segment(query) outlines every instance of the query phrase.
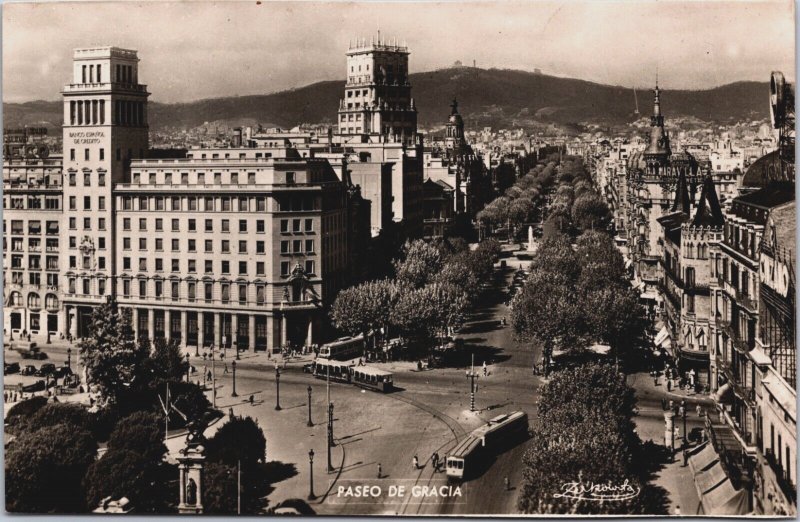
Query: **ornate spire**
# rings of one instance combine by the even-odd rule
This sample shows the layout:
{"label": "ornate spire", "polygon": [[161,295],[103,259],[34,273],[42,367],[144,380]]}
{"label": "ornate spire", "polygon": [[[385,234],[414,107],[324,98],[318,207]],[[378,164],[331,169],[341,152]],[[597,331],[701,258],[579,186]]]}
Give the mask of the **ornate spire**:
{"label": "ornate spire", "polygon": [[691,203],[687,187],[687,184],[683,168],[679,170],[679,174],[674,201],[671,210],[674,211],[679,211],[689,216],[691,209]]}
{"label": "ornate spire", "polygon": [[451,115],[455,115],[458,114],[458,103],[456,98],[454,97],[450,105],[451,109]]}

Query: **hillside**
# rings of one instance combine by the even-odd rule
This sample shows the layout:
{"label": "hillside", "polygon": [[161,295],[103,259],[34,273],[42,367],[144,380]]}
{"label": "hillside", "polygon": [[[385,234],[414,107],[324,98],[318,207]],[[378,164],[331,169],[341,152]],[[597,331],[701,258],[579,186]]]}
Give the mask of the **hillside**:
{"label": "hillside", "polygon": [[[521,71],[462,67],[411,74],[412,92],[417,102],[420,126],[425,127],[435,126],[443,122],[449,112],[448,106],[453,96],[457,97],[468,127],[493,126],[526,126],[534,121],[563,123],[584,122],[621,123],[634,120],[634,92],[630,89]],[[343,81],[324,81],[298,88],[271,94],[209,99],[175,104],[151,103],[150,112],[151,127],[155,130],[167,128],[192,128],[209,121],[223,120],[232,121],[248,119],[288,127],[301,123],[334,122],[343,86]],[[758,82],[739,82],[711,89],[699,91],[677,90],[663,92],[663,109],[667,117],[692,116],[701,120],[719,122],[768,118],[767,84]],[[8,127],[26,124],[43,124],[54,128],[62,124],[61,102],[36,101],[20,104],[4,103],[4,125]],[[652,94],[648,91],[637,91],[641,115],[648,115],[652,109]]]}

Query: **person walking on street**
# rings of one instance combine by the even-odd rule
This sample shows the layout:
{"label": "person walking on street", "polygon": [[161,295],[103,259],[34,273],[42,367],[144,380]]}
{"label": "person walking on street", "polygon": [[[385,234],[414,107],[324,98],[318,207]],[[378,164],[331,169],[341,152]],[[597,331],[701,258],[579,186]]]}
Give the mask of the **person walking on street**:
{"label": "person walking on street", "polygon": [[382,478],[382,469],[381,464],[379,461],[377,464],[377,478],[380,479]]}
{"label": "person walking on street", "polygon": [[228,374],[229,372],[228,366],[227,363],[227,361],[224,366],[224,374]]}
{"label": "person walking on street", "polygon": [[414,454],[412,461],[412,462],[414,469],[419,469],[419,464],[418,457],[415,455]]}
{"label": "person walking on street", "polygon": [[510,481],[508,477],[506,476],[504,479],[504,483],[505,489],[506,491],[510,491]]}
{"label": "person walking on street", "polygon": [[483,361],[483,374],[485,378],[486,376],[488,371],[486,361]]}
{"label": "person walking on street", "polygon": [[249,397],[249,401],[252,407],[253,405],[254,407],[254,395],[250,395]]}
{"label": "person walking on street", "polygon": [[439,456],[437,452],[434,452],[431,457],[432,464],[435,472],[437,472],[439,467]]}

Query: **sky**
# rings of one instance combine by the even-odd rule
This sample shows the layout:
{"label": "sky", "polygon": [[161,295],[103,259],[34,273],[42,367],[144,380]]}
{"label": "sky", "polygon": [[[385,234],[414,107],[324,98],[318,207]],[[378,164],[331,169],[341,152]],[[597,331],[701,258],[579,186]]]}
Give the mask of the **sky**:
{"label": "sky", "polygon": [[484,68],[541,69],[544,73],[630,87],[652,87],[657,71],[661,88],[708,88],[740,80],[768,81],[771,70],[782,70],[788,78],[795,78],[794,5],[792,1],[597,1],[536,2],[532,1],[430,2],[279,2],[253,0],[238,2],[96,2],[4,3],[3,8],[3,101],[57,100],[62,86],[69,81],[73,48],[108,45],[139,50],[141,83],[146,83],[154,101],[177,102],[207,98],[276,92],[323,80],[345,79],[345,53],[351,40],[381,32],[382,37],[405,41],[410,50],[411,73],[448,67],[458,60]]}

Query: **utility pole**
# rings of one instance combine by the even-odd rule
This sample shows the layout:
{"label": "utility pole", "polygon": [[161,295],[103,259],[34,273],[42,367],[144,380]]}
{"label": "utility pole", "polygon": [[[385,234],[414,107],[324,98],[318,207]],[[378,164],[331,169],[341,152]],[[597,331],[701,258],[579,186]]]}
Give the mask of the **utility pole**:
{"label": "utility pole", "polygon": [[214,348],[213,343],[211,347],[212,371],[212,405],[216,410],[216,384],[215,363],[215,359]]}
{"label": "utility pole", "polygon": [[241,515],[241,460],[237,460],[237,514]]}
{"label": "utility pole", "polygon": [[328,413],[328,433],[327,456],[327,469],[328,473],[334,472],[333,469],[331,457],[331,449],[333,445],[333,404],[329,402]]}
{"label": "utility pole", "polygon": [[471,369],[466,372],[466,376],[470,379],[470,411],[475,412],[475,394],[476,388],[475,383],[475,379],[477,376],[474,369],[474,352],[471,359]]}

